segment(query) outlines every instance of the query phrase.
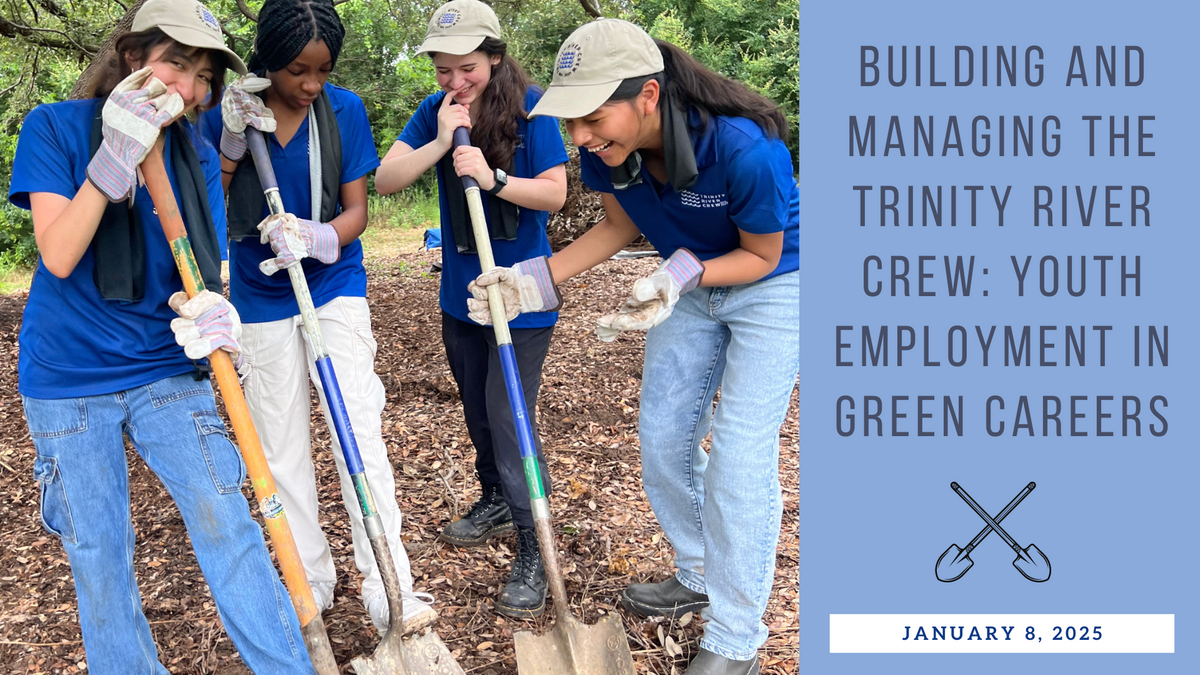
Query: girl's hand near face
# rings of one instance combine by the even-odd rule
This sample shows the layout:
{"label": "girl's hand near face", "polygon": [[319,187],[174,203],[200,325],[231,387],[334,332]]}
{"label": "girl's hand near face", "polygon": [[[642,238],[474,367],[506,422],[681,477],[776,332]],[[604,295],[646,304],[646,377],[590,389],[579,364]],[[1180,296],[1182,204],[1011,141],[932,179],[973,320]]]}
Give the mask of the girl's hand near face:
{"label": "girl's hand near face", "polygon": [[487,191],[493,188],[495,184],[495,174],[493,170],[488,164],[481,150],[477,147],[464,145],[455,149],[452,156],[456,173],[460,177],[470,176],[478,183],[481,190]]}
{"label": "girl's hand near face", "polygon": [[102,143],[88,166],[87,174],[91,182],[111,201],[116,202],[132,196],[137,186],[137,168],[153,146],[159,135],[160,130],[184,112],[184,102],[177,93],[168,93],[167,88],[161,81],[151,75],[153,69],[146,67],[131,74],[116,87],[103,106]]}
{"label": "girl's hand near face", "polygon": [[438,127],[437,143],[444,151],[449,151],[453,144],[453,132],[460,127],[472,128],[469,113],[469,105],[460,105],[452,104],[453,94],[448,92],[442,102],[437,115]]}

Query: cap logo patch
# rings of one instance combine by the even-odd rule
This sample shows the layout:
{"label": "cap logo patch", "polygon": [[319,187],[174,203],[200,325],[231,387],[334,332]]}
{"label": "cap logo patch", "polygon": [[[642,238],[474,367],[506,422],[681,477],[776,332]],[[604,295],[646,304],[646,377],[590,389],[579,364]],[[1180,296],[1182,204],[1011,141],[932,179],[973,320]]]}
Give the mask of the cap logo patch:
{"label": "cap logo patch", "polygon": [[565,45],[559,55],[556,65],[556,72],[559,77],[568,77],[574,73],[578,68],[582,60],[582,48],[576,43],[570,43]]}
{"label": "cap logo patch", "polygon": [[197,15],[204,24],[215,33],[220,34],[221,31],[219,23],[213,14],[205,7],[198,5],[195,8]]}
{"label": "cap logo patch", "polygon": [[439,16],[436,23],[436,27],[443,30],[455,26],[461,19],[461,10],[454,8],[456,9],[450,9]]}

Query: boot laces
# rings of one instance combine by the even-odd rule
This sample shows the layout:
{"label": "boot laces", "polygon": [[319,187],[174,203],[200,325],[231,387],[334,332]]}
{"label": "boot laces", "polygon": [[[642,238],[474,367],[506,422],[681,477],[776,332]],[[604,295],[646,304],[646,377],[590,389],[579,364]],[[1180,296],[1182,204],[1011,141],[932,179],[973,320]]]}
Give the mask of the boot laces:
{"label": "boot laces", "polygon": [[465,517],[471,519],[480,517],[489,509],[503,500],[499,490],[484,491],[484,493],[472,506]]}
{"label": "boot laces", "polygon": [[535,530],[518,529],[519,547],[517,556],[513,559],[511,576],[515,579],[519,579],[527,585],[532,587],[536,581],[536,577],[541,557]]}

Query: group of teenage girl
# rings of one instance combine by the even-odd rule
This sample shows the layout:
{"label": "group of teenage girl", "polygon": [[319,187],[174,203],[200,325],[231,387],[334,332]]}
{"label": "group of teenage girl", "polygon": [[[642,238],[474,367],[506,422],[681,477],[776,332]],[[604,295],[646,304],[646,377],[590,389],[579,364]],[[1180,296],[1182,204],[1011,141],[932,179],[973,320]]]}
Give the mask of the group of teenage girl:
{"label": "group of teenage girl", "polygon": [[[302,265],[401,580],[406,631],[436,622],[435,598],[413,590],[391,460],[380,433],[385,391],[373,368],[376,357],[360,238],[368,223],[368,174],[381,195],[401,191],[431,169],[436,170],[443,242],[440,308],[445,354],[460,392],[482,494],[464,517],[447,524],[437,538],[453,546],[477,546],[515,529],[517,545],[508,580],[494,603],[494,612],[517,619],[538,616],[545,607],[546,581],[487,303],[487,287],[499,284],[511,328],[527,409],[533,411],[562,296],[557,287],[645,235],[664,259],[619,308],[595,308],[598,339],[610,342],[625,331],[646,331],[639,427],[643,486],[674,553],[675,573],[662,582],[630,585],[619,600],[639,616],[702,614],[705,632],[686,675],[756,674],[781,518],[777,436],[797,380],[799,349],[798,195],[785,118],[774,104],[625,20],[600,19],[580,27],[562,43],[545,91],[509,56],[495,13],[479,0],[453,0],[434,12],[418,54],[431,58],[440,90],[425,99],[380,162],[360,97],[327,81],[338,60],[345,32],[331,0],[265,0],[248,66],[225,45],[219,21],[196,0],[147,0],[85,99],[40,105],[24,119],[8,199],[31,212],[40,256],[20,332],[19,387],[33,444],[43,526],[63,542],[73,573],[88,671],[97,675],[163,674],[135,578],[125,438],[163,483],[178,506],[224,627],[248,668],[259,674],[312,672],[294,611],[241,491],[246,469],[220,418],[203,360],[218,348],[229,352],[242,375],[248,404],[319,608],[332,607],[337,572],[320,521],[310,438],[310,382],[320,384],[285,267]],[[206,286],[219,289],[221,258],[229,257],[229,298],[207,290],[189,301],[138,166],[161,135],[166,167]],[[563,207],[568,185],[560,120],[580,153],[582,181],[601,194],[605,218],[553,256],[546,236],[547,213]],[[381,632],[389,625],[388,605],[341,452],[334,448],[367,613]],[[497,268],[483,275],[461,187],[466,176],[480,185]],[[287,214],[270,216],[247,145],[247,127],[263,132]],[[473,145],[453,148],[453,131],[467,126]],[[536,446],[543,482],[551,483],[540,440]]]}

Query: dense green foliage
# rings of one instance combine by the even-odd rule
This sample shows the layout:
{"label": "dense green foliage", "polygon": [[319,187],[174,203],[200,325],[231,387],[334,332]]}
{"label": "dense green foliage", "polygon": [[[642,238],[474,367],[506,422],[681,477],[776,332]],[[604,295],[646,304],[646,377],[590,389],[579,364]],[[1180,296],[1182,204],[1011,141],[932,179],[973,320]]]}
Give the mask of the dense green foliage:
{"label": "dense green foliage", "polygon": [[[623,17],[645,26],[654,36],[677,43],[719,72],[743,82],[782,105],[793,129],[789,145],[795,158],[798,115],[798,2],[785,0],[589,0],[603,15]],[[37,104],[65,99],[77,78],[132,0],[29,0],[25,2],[0,2],[0,189],[6,194],[21,119]],[[386,152],[420,102],[437,88],[429,58],[411,56],[424,35],[428,17],[443,0],[351,0],[338,7],[348,34],[332,82],[356,91],[364,100],[380,154]],[[539,83],[547,84],[556,49],[574,29],[591,18],[580,2],[565,0],[495,0],[494,5],[513,54]],[[31,262],[37,257],[28,213],[10,206],[5,198],[0,205],[0,268]],[[249,53],[254,27],[233,0],[206,0],[206,4],[223,21],[229,44],[241,54]],[[417,188],[431,192],[433,184],[428,175]],[[249,9],[256,12],[262,0],[248,0]]]}

